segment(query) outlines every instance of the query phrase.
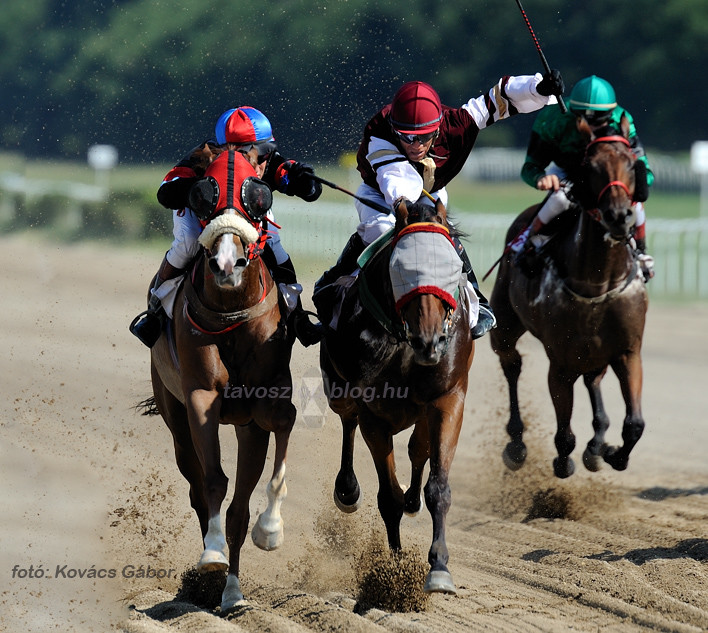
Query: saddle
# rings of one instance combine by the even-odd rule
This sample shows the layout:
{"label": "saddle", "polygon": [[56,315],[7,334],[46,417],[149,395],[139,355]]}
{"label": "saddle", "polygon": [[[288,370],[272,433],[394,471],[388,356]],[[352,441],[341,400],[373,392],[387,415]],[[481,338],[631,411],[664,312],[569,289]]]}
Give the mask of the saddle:
{"label": "saddle", "polygon": [[[369,264],[390,247],[395,232],[392,228],[366,247],[357,260],[357,267],[354,271],[340,276],[330,283],[318,289],[313,298],[319,320],[325,326],[336,331],[341,313],[343,303],[351,287],[362,298],[362,286],[364,296],[370,295],[366,278],[370,268]],[[366,299],[362,299],[361,303],[366,303]]]}

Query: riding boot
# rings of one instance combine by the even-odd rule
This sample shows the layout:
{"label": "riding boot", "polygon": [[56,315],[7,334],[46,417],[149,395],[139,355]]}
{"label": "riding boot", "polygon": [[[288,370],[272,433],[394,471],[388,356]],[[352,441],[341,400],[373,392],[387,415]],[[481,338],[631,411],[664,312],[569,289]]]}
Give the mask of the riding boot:
{"label": "riding boot", "polygon": [[650,255],[646,254],[646,238],[640,238],[635,240],[636,244],[637,259],[644,278],[644,282],[647,283],[655,275],[654,266],[654,258]]}
{"label": "riding boot", "polygon": [[148,347],[152,348],[159,338],[167,318],[161,304],[161,300],[153,293],[164,281],[176,278],[184,273],[184,269],[179,269],[171,265],[165,256],[162,261],[152,287],[150,297],[148,301],[147,310],[139,314],[131,323],[129,327],[130,332]]}
{"label": "riding boot", "polygon": [[488,301],[479,288],[479,285],[468,256],[460,239],[456,237],[452,239],[457,251],[463,263],[463,270],[474,289],[479,301],[478,321],[471,331],[473,340],[479,338],[492,329],[496,327],[496,318]]}
{"label": "riding boot", "polygon": [[340,277],[351,273],[356,269],[358,258],[365,249],[365,245],[359,234],[356,231],[349,239],[338,259],[334,266],[327,270],[315,283],[313,297],[319,293],[323,288],[331,284]]}
{"label": "riding boot", "polygon": [[[284,263],[278,265],[274,262],[269,266],[272,276],[280,291],[287,315],[286,321],[292,328],[298,340],[304,347],[308,347],[319,342],[323,335],[323,327],[321,323],[312,323],[309,319],[308,312],[303,308],[300,297],[303,288],[297,281],[295,270],[292,261],[289,257]],[[267,265],[269,259],[267,249],[264,253]]]}

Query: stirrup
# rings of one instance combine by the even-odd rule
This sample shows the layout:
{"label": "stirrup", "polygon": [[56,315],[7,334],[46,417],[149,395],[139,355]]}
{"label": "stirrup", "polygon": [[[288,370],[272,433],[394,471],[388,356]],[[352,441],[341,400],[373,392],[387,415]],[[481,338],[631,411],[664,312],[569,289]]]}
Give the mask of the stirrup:
{"label": "stirrup", "polygon": [[162,332],[164,321],[164,313],[162,310],[156,311],[148,309],[140,313],[134,318],[129,327],[129,331],[141,341],[145,345],[149,348],[153,347],[159,338]]}
{"label": "stirrup", "polygon": [[472,339],[475,340],[481,337],[492,329],[496,327],[497,323],[496,318],[490,307],[481,304],[480,303],[477,324],[471,329]]}

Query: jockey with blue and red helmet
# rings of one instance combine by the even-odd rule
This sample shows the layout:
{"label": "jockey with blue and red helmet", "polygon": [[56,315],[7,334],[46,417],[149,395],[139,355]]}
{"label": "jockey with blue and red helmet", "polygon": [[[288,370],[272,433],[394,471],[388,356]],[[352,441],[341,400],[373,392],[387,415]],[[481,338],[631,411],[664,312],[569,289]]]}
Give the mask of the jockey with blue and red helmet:
{"label": "jockey with blue and red helmet", "polygon": [[604,134],[619,134],[624,119],[627,124],[629,145],[637,159],[635,163],[635,181],[634,208],[636,219],[634,238],[642,271],[646,281],[653,276],[653,258],[646,254],[646,215],[643,203],[648,197],[654,177],[643,146],[637,134],[633,116],[617,103],[615,90],[608,81],[594,74],[578,81],[571,91],[566,114],[557,108],[545,108],[537,117],[533,125],[521,176],[525,183],[539,190],[550,192],[529,227],[511,243],[516,262],[521,262],[531,252],[538,251],[550,238],[543,230],[547,224],[572,206],[574,199],[583,198],[581,171],[589,138],[578,129],[582,120],[586,121],[592,131]]}
{"label": "jockey with blue and red helmet", "polygon": [[[485,94],[471,99],[456,109],[442,104],[439,95],[430,84],[420,81],[410,81],[400,87],[391,101],[372,117],[365,127],[362,141],[357,152],[357,167],[363,181],[358,190],[355,205],[360,220],[356,233],[352,236],[335,266],[324,274],[315,286],[315,295],[334,279],[355,269],[357,256],[366,246],[395,225],[395,208],[403,200],[414,202],[427,199],[426,193],[447,205],[448,196],[446,186],[462,169],[474,145],[480,131],[499,121],[520,113],[529,113],[556,101],[552,95],[563,93],[562,79],[557,70],[543,75],[505,76]],[[481,336],[497,324],[491,308],[479,289],[472,267],[462,245],[458,240],[457,248],[465,266],[474,299],[479,299],[479,317],[472,331],[474,339]],[[389,208],[391,212],[387,215],[364,203],[361,199]]]}
{"label": "jockey with blue and red helmet", "polygon": [[[272,189],[311,202],[321,195],[321,184],[313,179],[314,172],[311,166],[292,160],[287,160],[278,152],[270,121],[261,111],[249,106],[228,109],[217,118],[213,137],[193,149],[168,172],[158,190],[157,198],[161,205],[173,211],[173,241],[160,266],[153,286],[147,312],[131,326],[131,331],[150,348],[159,338],[165,316],[171,317],[173,302],[183,274],[200,251],[198,239],[203,227],[199,217],[190,207],[190,192],[195,184],[203,178],[205,169],[200,159],[201,150],[225,147],[239,151],[249,159],[258,177]],[[320,326],[311,324],[298,298],[303,288],[297,282],[295,270],[291,258],[282,246],[276,224],[270,223],[268,236],[262,256],[280,290],[291,316],[296,334],[303,345],[310,345],[320,339]],[[272,220],[272,211],[267,216]]]}

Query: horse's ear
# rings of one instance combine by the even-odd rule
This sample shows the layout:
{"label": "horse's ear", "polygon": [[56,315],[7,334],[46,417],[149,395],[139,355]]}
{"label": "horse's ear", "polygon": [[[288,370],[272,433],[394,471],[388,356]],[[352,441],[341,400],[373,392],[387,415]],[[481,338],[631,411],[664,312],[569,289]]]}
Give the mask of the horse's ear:
{"label": "horse's ear", "polygon": [[192,152],[192,158],[198,166],[205,170],[222,151],[213,151],[207,142],[204,145],[197,148]]}
{"label": "horse's ear", "polygon": [[442,201],[438,198],[436,202],[436,213],[440,219],[440,220],[443,225],[447,225],[447,218],[446,209]]}
{"label": "horse's ear", "polygon": [[620,120],[620,130],[624,138],[629,139],[630,129],[630,123],[628,118],[625,113],[623,113]]}
{"label": "horse's ear", "polygon": [[258,162],[258,150],[254,145],[248,152],[244,154],[244,155],[254,169],[256,169]]}
{"label": "horse's ear", "polygon": [[407,201],[405,198],[401,198],[394,204],[395,210],[395,215],[396,219],[395,228],[396,232],[398,232],[407,225],[409,212],[408,213]]}
{"label": "horse's ear", "polygon": [[584,117],[581,116],[577,118],[576,125],[579,132],[590,141],[593,140],[593,133],[592,129]]}

